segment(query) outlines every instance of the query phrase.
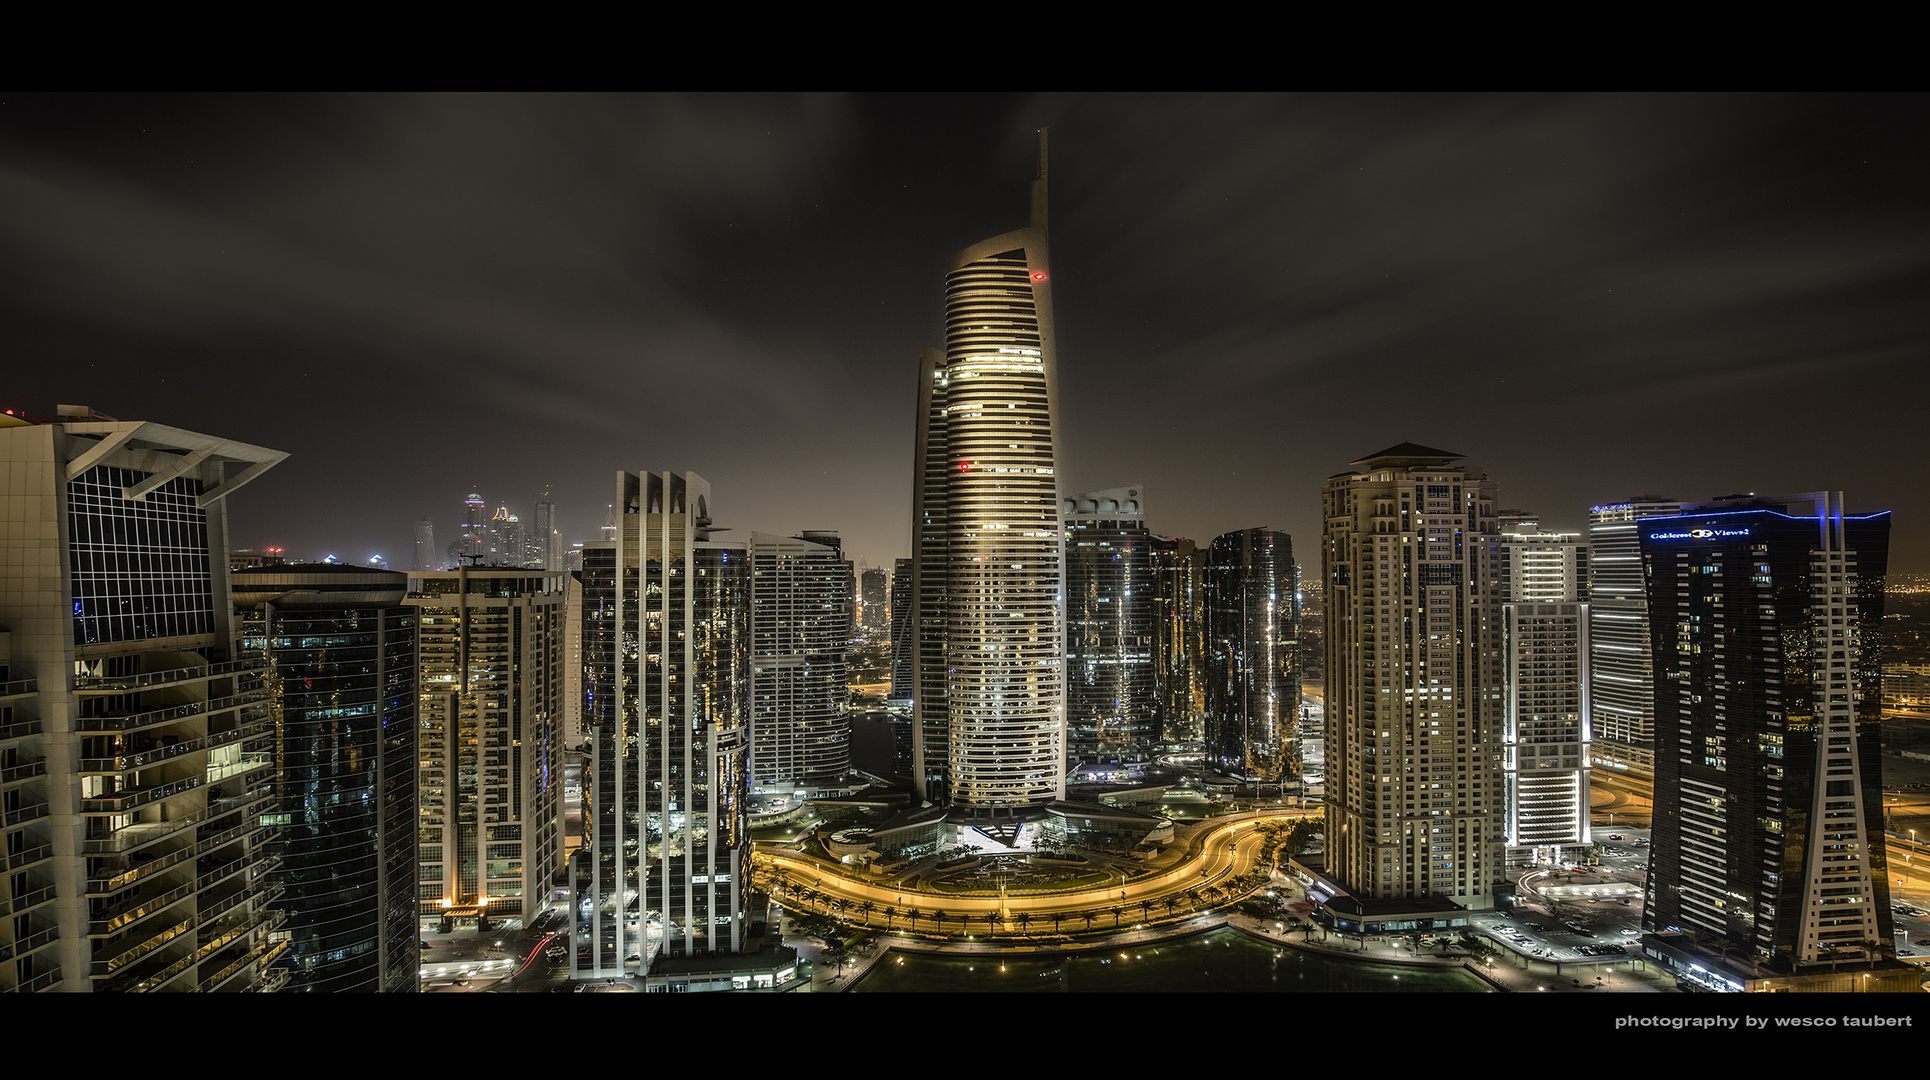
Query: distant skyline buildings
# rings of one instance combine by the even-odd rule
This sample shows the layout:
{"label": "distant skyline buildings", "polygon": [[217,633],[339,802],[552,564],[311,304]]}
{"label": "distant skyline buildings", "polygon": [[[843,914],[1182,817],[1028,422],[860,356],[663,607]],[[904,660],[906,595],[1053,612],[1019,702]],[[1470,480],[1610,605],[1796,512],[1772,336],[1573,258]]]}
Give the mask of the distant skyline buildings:
{"label": "distant skyline buildings", "polygon": [[557,509],[546,488],[534,504],[528,523],[505,502],[499,502],[493,512],[479,492],[473,492],[464,500],[456,537],[439,558],[435,553],[435,526],[433,516],[418,518],[414,524],[412,570],[443,570],[465,565],[484,565],[526,569],[571,570],[563,536],[556,525]]}

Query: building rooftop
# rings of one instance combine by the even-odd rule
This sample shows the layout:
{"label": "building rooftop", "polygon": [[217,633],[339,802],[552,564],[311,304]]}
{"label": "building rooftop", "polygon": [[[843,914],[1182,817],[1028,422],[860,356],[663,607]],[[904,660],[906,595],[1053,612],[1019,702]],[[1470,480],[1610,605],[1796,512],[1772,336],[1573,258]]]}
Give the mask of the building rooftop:
{"label": "building rooftop", "polygon": [[1437,449],[1410,442],[1404,442],[1350,463],[1364,468],[1363,470],[1389,466],[1446,465],[1467,455]]}

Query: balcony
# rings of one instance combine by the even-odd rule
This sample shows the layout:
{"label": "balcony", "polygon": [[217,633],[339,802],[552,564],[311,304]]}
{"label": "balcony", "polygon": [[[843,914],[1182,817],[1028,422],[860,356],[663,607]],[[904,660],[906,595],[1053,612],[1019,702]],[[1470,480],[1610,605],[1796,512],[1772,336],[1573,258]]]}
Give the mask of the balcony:
{"label": "balcony", "polygon": [[50,927],[16,941],[12,947],[14,957],[23,957],[60,940],[58,927]]}
{"label": "balcony", "polygon": [[41,758],[34,758],[9,767],[0,768],[0,786],[22,782],[35,777],[45,775],[45,761]]}
{"label": "balcony", "polygon": [[203,702],[183,703],[140,712],[98,717],[83,717],[75,720],[76,731],[127,734],[209,713],[216,713],[267,700],[269,693],[266,686]]}
{"label": "balcony", "polygon": [[189,931],[193,925],[194,919],[186,919],[139,942],[117,955],[103,959],[94,960],[94,975],[102,977],[110,977],[126,968]]}
{"label": "balcony", "polygon": [[100,758],[82,758],[79,763],[81,774],[111,774],[138,770],[186,754],[204,750],[211,740],[198,738],[182,740],[170,743],[145,746],[135,752]]}
{"label": "balcony", "polygon": [[18,993],[35,993],[47,991],[57,986],[61,980],[60,969],[56,967],[21,983],[16,987]]}
{"label": "balcony", "polygon": [[202,992],[211,992],[245,969],[257,964],[264,965],[271,963],[289,948],[290,941],[264,942],[246,955],[236,960],[214,974],[201,980],[197,988]]}
{"label": "balcony", "polygon": [[171,783],[139,788],[83,799],[81,810],[83,816],[100,815],[119,815],[129,813],[136,809],[191,791],[205,783],[202,777],[188,777]]}
{"label": "balcony", "polygon": [[229,798],[211,799],[209,807],[190,812],[166,821],[138,822],[117,830],[109,836],[90,838],[83,841],[82,850],[85,854],[126,854],[205,821],[232,813],[259,809],[272,799],[272,790],[262,788]]}
{"label": "balcony", "polygon": [[259,657],[251,657],[246,659],[219,663],[198,667],[187,667],[129,676],[77,676],[74,681],[74,691],[84,694],[113,694],[187,684],[222,676],[248,672],[266,672],[266,661]]}
{"label": "balcony", "polygon": [[51,844],[43,843],[6,856],[5,868],[11,873],[28,869],[51,858],[53,853]]}
{"label": "balcony", "polygon": [[5,812],[4,823],[7,827],[38,820],[47,816],[49,812],[49,804],[43,800],[22,806],[15,810]]}
{"label": "balcony", "polygon": [[0,743],[21,739],[40,734],[42,730],[41,720],[34,717],[16,719],[13,723],[0,724]]}
{"label": "balcony", "polygon": [[56,888],[50,885],[27,890],[13,897],[10,902],[0,906],[0,914],[11,915],[20,915],[56,899]]}
{"label": "balcony", "polygon": [[4,682],[0,682],[0,705],[10,704],[14,700],[26,697],[37,693],[37,680],[33,678],[28,678]]}

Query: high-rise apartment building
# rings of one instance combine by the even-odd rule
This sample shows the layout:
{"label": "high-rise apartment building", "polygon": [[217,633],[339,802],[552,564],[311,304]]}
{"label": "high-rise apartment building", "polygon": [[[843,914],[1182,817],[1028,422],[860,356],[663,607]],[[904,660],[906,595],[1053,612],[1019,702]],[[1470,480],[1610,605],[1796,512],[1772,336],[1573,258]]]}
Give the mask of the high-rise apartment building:
{"label": "high-rise apartment building", "polygon": [[1678,516],[1683,506],[1677,501],[1654,496],[1638,496],[1626,502],[1590,508],[1590,691],[1592,723],[1591,760],[1605,767],[1648,775],[1654,767],[1654,681],[1651,659],[1650,626],[1639,542],[1640,523],[1650,518]]}
{"label": "high-rise apartment building", "polygon": [[1540,603],[1585,602],[1589,600],[1590,547],[1579,533],[1555,533],[1530,527],[1501,531],[1498,551],[1496,579],[1504,602]]}
{"label": "high-rise apartment building", "polygon": [[1298,576],[1288,535],[1258,527],[1221,535],[1209,546],[1206,569],[1206,706],[1204,730],[1205,766],[1222,775],[1250,783],[1281,784],[1296,779],[1299,772],[1297,727],[1302,686],[1297,655],[1299,623]]}
{"label": "high-rise apartment building", "polygon": [[1350,905],[1328,907],[1338,920],[1369,926],[1440,919],[1453,907],[1486,909],[1502,870],[1501,686],[1500,600],[1494,585],[1496,484],[1448,452],[1405,442],[1352,463],[1354,467],[1329,479],[1323,496],[1326,666],[1326,870],[1351,897]]}
{"label": "high-rise apartment building", "polygon": [[1505,666],[1502,747],[1505,792],[1504,835],[1512,857],[1524,862],[1536,859],[1560,863],[1563,848],[1593,842],[1589,817],[1588,604],[1510,602],[1502,605]]}
{"label": "high-rise apartment building", "polygon": [[[1639,524],[1656,670],[1656,805],[1644,926],[1654,931],[1692,931],[1705,949],[1709,978],[1743,986],[1755,975],[1825,973],[1843,960],[1874,962],[1894,956],[1883,829],[1879,673],[1889,514],[1846,515],[1840,492],[1759,498],[1738,496],[1685,507],[1681,517],[1646,519]],[[1682,939],[1650,940],[1680,960]],[[1738,953],[1756,966],[1729,963]]]}
{"label": "high-rise apartment building", "polygon": [[912,633],[909,625],[912,591],[912,559],[896,559],[894,565],[890,590],[890,631],[892,666],[892,681],[887,703],[892,709],[909,707],[914,698],[915,669],[912,658]]}
{"label": "high-rise apartment building", "polygon": [[589,939],[574,950],[593,975],[620,974],[633,954],[641,971],[657,956],[692,956],[743,951],[750,929],[743,878],[749,864],[748,799],[750,758],[749,704],[752,576],[746,543],[714,540],[709,484],[693,473],[632,474],[619,473],[621,514],[614,541],[587,545],[583,556],[584,644],[593,779],[586,849],[592,865],[584,879]]}
{"label": "high-rise apartment building", "polygon": [[1151,557],[1152,538],[1146,527],[1143,488],[1135,486],[1083,493],[1063,500],[1065,521],[1067,737],[1070,759],[1107,761],[1147,750],[1158,736],[1153,649],[1155,612]]}
{"label": "high-rise apartment building", "polygon": [[1158,704],[1160,731],[1158,737],[1165,743],[1192,743],[1202,740],[1207,703],[1207,660],[1206,553],[1189,539],[1154,537],[1151,544],[1156,608],[1155,643],[1155,691]]}
{"label": "high-rise apartment building", "polygon": [[1502,605],[1502,639],[1505,658],[1502,749],[1505,795],[1504,832],[1511,859],[1524,864],[1537,858],[1559,863],[1564,847],[1589,843],[1590,740],[1588,603],[1589,549],[1579,534],[1546,532],[1515,510],[1513,525],[1503,525],[1496,561],[1496,581]]}
{"label": "high-rise apartment building", "polygon": [[63,405],[55,421],[0,418],[0,626],[10,631],[5,680],[0,687],[0,792],[6,873],[0,880],[0,989],[123,992],[273,990],[288,977],[272,967],[286,950],[272,853],[275,761],[262,658],[237,652],[229,587],[227,496],[285,458],[283,453],[151,422],[121,422]]}
{"label": "high-rise apartment building", "polygon": [[451,571],[411,573],[406,601],[418,614],[420,675],[418,707],[420,836],[418,897],[422,919],[445,926],[534,916],[542,907],[561,859],[564,574],[504,567],[463,566]]}
{"label": "high-rise apartment building", "polygon": [[[914,517],[920,540],[915,625],[921,669],[918,708],[919,791],[974,813],[1005,813],[1050,803],[1064,795],[1065,723],[1062,527],[1056,484],[1056,358],[1047,245],[1046,182],[1042,132],[1040,174],[1032,186],[1031,226],[974,244],[952,258],[946,281],[946,346],[941,363],[928,352],[922,365]],[[932,686],[943,675],[945,756],[941,783],[930,775],[938,705]]]}
{"label": "high-rise apartment building", "polygon": [[751,779],[756,785],[828,785],[842,778],[850,769],[851,720],[847,709],[847,654],[852,631],[853,565],[842,556],[835,533],[811,532],[793,538],[755,532],[749,537],[752,573],[751,738]]}
{"label": "high-rise apartment building", "polygon": [[417,715],[416,610],[403,603],[408,574],[353,566],[303,565],[238,570],[230,577],[245,654],[266,658],[275,743],[277,804],[269,815],[278,825],[278,879],[289,947],[281,965],[290,975],[285,992],[416,992],[420,959],[417,929]]}

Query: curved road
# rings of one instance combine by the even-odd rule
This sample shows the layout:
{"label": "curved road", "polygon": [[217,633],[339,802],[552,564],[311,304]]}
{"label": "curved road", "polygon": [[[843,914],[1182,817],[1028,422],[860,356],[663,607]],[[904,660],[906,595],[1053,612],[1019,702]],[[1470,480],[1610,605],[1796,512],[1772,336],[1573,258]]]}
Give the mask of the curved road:
{"label": "curved road", "polygon": [[[1124,883],[1067,893],[982,897],[909,890],[890,882],[875,882],[849,877],[823,860],[783,850],[759,851],[753,860],[782,883],[785,906],[830,910],[844,904],[839,918],[894,929],[916,927],[906,914],[916,909],[919,923],[937,917],[969,927],[973,923],[990,925],[992,916],[1010,928],[1023,913],[1027,921],[1082,918],[1088,927],[1110,915],[1118,927],[1126,915],[1137,911],[1142,917],[1163,911],[1167,898],[1178,898],[1195,889],[1217,887],[1257,867],[1267,837],[1260,824],[1290,816],[1281,814],[1215,824],[1191,842],[1192,851],[1175,866]],[[815,889],[819,897],[807,906],[794,899],[797,888]],[[861,906],[867,902],[874,906],[868,915]],[[1182,908],[1177,905],[1167,911],[1177,916]],[[1185,905],[1185,914],[1192,915],[1193,905]]]}

